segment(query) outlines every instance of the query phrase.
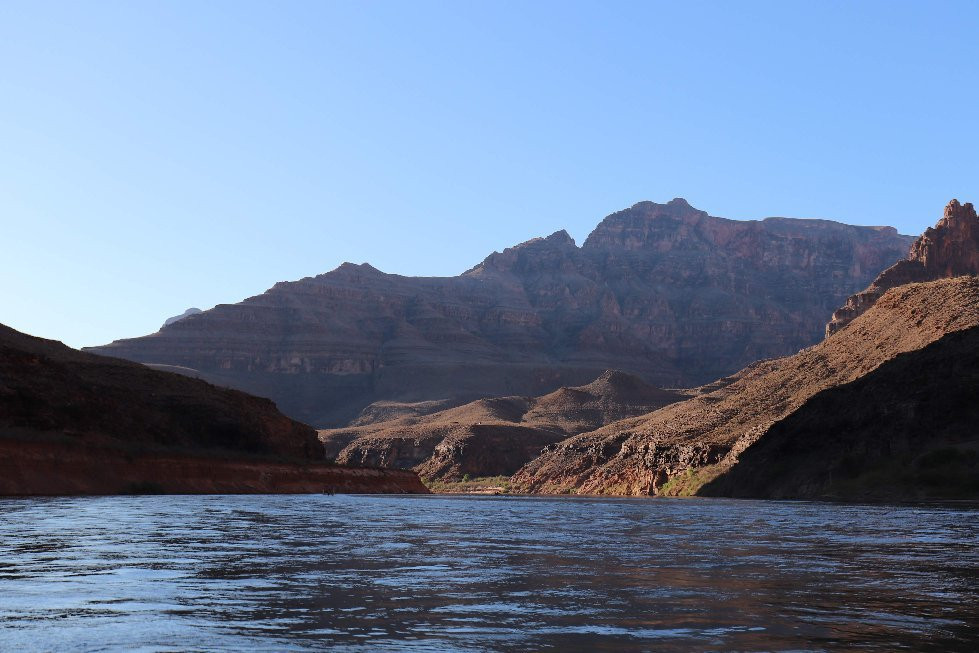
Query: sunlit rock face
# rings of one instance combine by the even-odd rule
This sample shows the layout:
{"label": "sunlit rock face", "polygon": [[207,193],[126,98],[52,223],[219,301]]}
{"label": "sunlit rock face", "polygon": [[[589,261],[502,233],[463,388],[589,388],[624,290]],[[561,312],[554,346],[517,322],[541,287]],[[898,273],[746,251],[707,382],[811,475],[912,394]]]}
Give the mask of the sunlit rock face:
{"label": "sunlit rock face", "polygon": [[195,307],[191,307],[186,310],[181,314],[167,318],[164,323],[162,328],[169,326],[174,323],[191,316],[201,313],[201,309]]}
{"label": "sunlit rock face", "polygon": [[[694,396],[636,418],[626,419],[561,441],[524,466],[511,480],[512,487],[519,492],[639,495],[673,495],[697,492],[706,483],[738,466],[743,452],[772,451],[766,443],[769,434],[778,431],[780,446],[793,442],[793,430],[777,426],[800,410],[807,416],[794,423],[846,424],[841,407],[847,396],[837,394],[834,401],[808,405],[815,396],[858,381],[901,356],[922,349],[951,334],[979,328],[979,277],[959,277],[903,285],[886,291],[872,307],[834,335],[791,356],[756,362],[735,374],[691,391]],[[914,414],[918,406],[946,406],[948,421],[956,427],[929,441],[926,432],[915,438],[915,454],[932,447],[971,439],[974,447],[975,428],[967,428],[972,407],[954,408],[963,395],[948,402],[918,402],[911,391],[919,387],[940,395],[942,384],[932,384],[942,370],[915,371],[913,361],[932,360],[927,356],[909,359],[887,375],[881,388],[865,387],[850,398],[874,397],[874,406],[851,407],[849,415],[860,415],[839,432],[811,430],[796,444],[811,448],[811,457],[792,449],[793,461],[777,456],[749,456],[757,471],[762,458],[779,469],[764,471],[779,482],[743,485],[751,474],[737,473],[734,482],[723,484],[722,494],[786,496],[812,497],[826,488],[811,483],[812,471],[822,465],[829,467],[851,454],[859,457],[862,443],[877,452],[885,448],[880,438],[887,424],[910,433],[928,420]],[[974,370],[966,364],[958,369],[945,365],[946,385],[974,389]],[[895,439],[893,453],[878,457],[898,471],[907,470],[900,439]],[[934,360],[951,360],[975,338],[969,337]],[[900,487],[880,488],[880,495],[903,496]],[[939,411],[929,407],[931,420],[947,419]],[[841,443],[839,447],[815,444],[818,439]],[[900,386],[909,391],[905,394],[892,391]]]}
{"label": "sunlit rock face", "polygon": [[259,296],[190,316],[146,337],[117,341],[95,351],[142,362],[190,368],[211,381],[271,398],[289,415],[319,427],[345,424],[373,401],[463,400],[487,396],[541,395],[560,387],[589,383],[607,369],[620,369],[661,387],[691,386],[730,373],[754,360],[788,354],[820,340],[827,317],[849,295],[868,284],[883,269],[907,255],[912,239],[888,227],[856,227],[828,221],[773,218],[757,221],[736,221],[713,217],[678,198],[666,204],[643,202],[605,218],[579,248],[564,230],[493,254],[460,276],[443,278],[405,277],[347,263],[323,275],[278,284]]}
{"label": "sunlit rock face", "polygon": [[928,229],[914,241],[907,257],[882,272],[868,288],[850,297],[843,306],[836,310],[826,328],[827,336],[839,331],[876,302],[887,290],[907,283],[934,280],[964,275],[979,275],[979,218],[971,203],[962,204],[953,199],[945,208],[943,216],[935,226]]}
{"label": "sunlit rock face", "polygon": [[588,385],[571,388],[565,387],[540,397],[517,396],[482,399],[456,407],[440,409],[435,401],[416,405],[400,404],[392,410],[371,406],[358,418],[356,426],[319,431],[319,436],[325,447],[327,456],[345,464],[408,468],[416,470],[427,479],[460,480],[466,475],[473,477],[509,475],[539,455],[542,449],[576,434],[596,429],[618,420],[645,414],[686,397],[679,392],[659,389],[632,375],[610,370]]}

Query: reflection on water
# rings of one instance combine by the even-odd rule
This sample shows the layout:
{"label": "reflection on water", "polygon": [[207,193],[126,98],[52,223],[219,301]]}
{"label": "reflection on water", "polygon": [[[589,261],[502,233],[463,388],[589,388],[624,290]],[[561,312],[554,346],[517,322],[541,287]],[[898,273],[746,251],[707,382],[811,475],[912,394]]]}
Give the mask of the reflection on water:
{"label": "reflection on water", "polygon": [[376,651],[590,650],[975,650],[979,645],[979,511],[945,507],[895,507],[709,500],[623,500],[492,497],[277,496],[175,496],[0,500],[0,650],[354,649]]}

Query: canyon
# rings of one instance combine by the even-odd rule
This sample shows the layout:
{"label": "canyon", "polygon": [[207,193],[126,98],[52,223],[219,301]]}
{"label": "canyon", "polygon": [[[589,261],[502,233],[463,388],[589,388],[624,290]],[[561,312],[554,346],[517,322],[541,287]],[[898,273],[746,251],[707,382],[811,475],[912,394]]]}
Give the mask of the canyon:
{"label": "canyon", "polygon": [[[881,273],[859,300],[850,299],[832,318],[825,340],[792,356],[756,362],[736,374],[696,389],[697,395],[638,418],[624,420],[552,445],[510,479],[515,490],[523,492],[646,495],[712,494],[788,498],[834,497],[839,498],[975,496],[977,434],[972,416],[975,384],[974,351],[968,350],[979,322],[979,280],[973,268],[979,248],[979,219],[971,205],[951,201],[938,224],[916,239],[906,259]],[[948,484],[928,482],[927,467],[956,466]]]}
{"label": "canyon", "polygon": [[691,387],[728,374],[756,360],[787,355],[820,341],[827,318],[848,296],[867,286],[880,271],[906,255],[913,239],[887,227],[859,227],[823,220],[772,218],[744,222],[714,217],[677,198],[665,204],[642,202],[604,218],[580,247],[564,230],[492,254],[460,276],[417,278],[384,273],[367,264],[344,264],[329,273],[277,284],[261,295],[186,316],[147,336],[117,341],[88,351],[149,364],[272,399],[285,414],[319,428],[346,426],[372,404],[454,406],[485,397],[540,396],[560,388],[586,385],[608,369],[620,370],[659,387]]}
{"label": "canyon", "polygon": [[[876,499],[966,498],[979,495],[979,438],[974,429],[975,345],[979,327],[979,219],[972,204],[950,201],[938,223],[913,240],[888,227],[856,227],[818,220],[731,221],[710,216],[678,199],[664,205],[645,202],[606,218],[579,248],[564,231],[495,253],[458,278],[409,278],[350,263],[319,277],[278,284],[259,297],[171,318],[157,334],[80,352],[3,328],[0,351],[0,446],[14,454],[1,465],[16,487],[31,483],[29,470],[44,470],[52,493],[146,487],[187,492],[427,491],[419,478],[443,484],[479,477],[506,478],[509,491],[540,494]],[[272,400],[249,396],[232,386],[272,399],[319,430],[282,415]]]}

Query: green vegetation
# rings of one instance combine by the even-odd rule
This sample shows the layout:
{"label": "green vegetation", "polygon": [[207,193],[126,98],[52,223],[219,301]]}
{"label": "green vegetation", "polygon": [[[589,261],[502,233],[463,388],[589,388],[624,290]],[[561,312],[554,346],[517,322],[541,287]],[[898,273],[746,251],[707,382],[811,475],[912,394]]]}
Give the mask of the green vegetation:
{"label": "green vegetation", "polygon": [[718,464],[695,468],[687,468],[684,472],[669,479],[658,491],[657,496],[684,497],[695,496],[702,487],[719,476],[723,469]]}
{"label": "green vegetation", "polygon": [[430,491],[434,493],[487,494],[507,494],[510,490],[510,477],[506,476],[479,477],[471,478],[469,474],[465,474],[460,481],[447,481],[435,479],[422,479]]}

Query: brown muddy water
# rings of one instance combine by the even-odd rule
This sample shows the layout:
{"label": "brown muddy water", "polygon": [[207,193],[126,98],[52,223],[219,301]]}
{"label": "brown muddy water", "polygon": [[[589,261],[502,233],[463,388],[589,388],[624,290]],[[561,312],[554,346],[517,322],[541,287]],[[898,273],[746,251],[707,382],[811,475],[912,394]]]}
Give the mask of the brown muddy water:
{"label": "brown muddy water", "polygon": [[979,651],[979,510],[965,506],[871,506],[792,502],[495,497],[277,496],[161,496],[0,500],[0,651],[129,651],[294,650],[369,651],[723,651],[772,650]]}

